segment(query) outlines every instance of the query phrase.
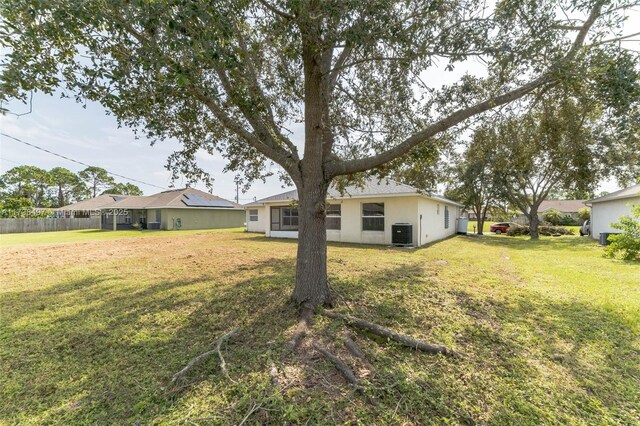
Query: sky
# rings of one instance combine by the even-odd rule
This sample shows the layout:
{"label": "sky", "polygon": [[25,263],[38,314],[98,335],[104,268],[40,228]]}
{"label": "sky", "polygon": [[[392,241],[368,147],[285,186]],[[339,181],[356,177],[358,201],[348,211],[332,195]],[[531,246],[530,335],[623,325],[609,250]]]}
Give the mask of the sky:
{"label": "sky", "polygon": [[[115,117],[107,114],[99,103],[87,101],[81,105],[72,99],[38,93],[34,93],[31,108],[27,105],[17,102],[3,105],[14,114],[0,115],[0,132],[56,153],[84,163],[104,168],[110,172],[149,183],[155,186],[135,182],[148,196],[171,186],[170,173],[164,166],[169,155],[180,148],[179,142],[172,140],[161,141],[152,146],[142,134],[138,140],[132,130],[126,127],[118,128]],[[0,135],[0,174],[18,165],[33,165],[47,170],[59,166],[77,172],[86,167],[34,148]],[[199,165],[213,176],[213,193],[228,200],[235,200],[236,190],[233,173],[222,173],[227,162],[219,155],[212,155],[200,150],[197,158]],[[465,73],[480,75],[485,69],[474,59],[457,65],[453,71],[435,69],[425,76],[430,86],[437,87],[457,81]],[[246,203],[292,189],[284,186],[276,175],[264,182],[255,181],[247,192],[239,194],[241,204]],[[301,150],[304,138],[304,124],[294,124],[288,128],[294,133],[289,137]],[[178,180],[173,183],[175,188],[184,187],[185,181]],[[209,192],[203,183],[192,186]],[[123,178],[115,177],[117,182],[126,182]]]}
{"label": "sky", "polygon": [[[104,168],[108,171],[151,184],[147,185],[135,182],[148,196],[171,186],[170,172],[164,168],[168,156],[180,147],[176,140],[163,141],[151,146],[150,141],[142,137],[137,140],[131,129],[118,127],[115,117],[107,114],[101,105],[89,101],[85,104],[79,104],[73,99],[34,93],[31,113],[20,116],[9,114],[0,117],[0,132],[84,163]],[[75,172],[82,170],[83,166],[36,149],[0,135],[0,174],[18,165],[32,165],[47,169],[60,166]],[[213,193],[232,201],[237,196],[233,173],[222,173],[226,161],[218,155],[211,155],[203,151],[198,154],[199,165],[213,176]],[[430,85],[437,87],[457,81],[460,76],[466,72],[477,75],[483,73],[483,66],[472,60],[457,65],[452,73],[437,68],[427,76]],[[264,183],[260,181],[254,182],[248,191],[239,195],[241,204],[272,195],[287,190],[274,175]],[[303,145],[304,134],[302,124],[292,127],[292,140],[299,146]],[[27,113],[30,106],[15,102],[3,105],[15,114]],[[626,28],[640,28],[640,12],[634,12]],[[619,188],[615,182],[604,182],[598,191],[613,191]],[[172,183],[175,188],[184,187],[184,181],[178,180]],[[203,184],[196,184],[197,189],[207,190]],[[127,182],[123,178],[115,177],[116,181]]]}

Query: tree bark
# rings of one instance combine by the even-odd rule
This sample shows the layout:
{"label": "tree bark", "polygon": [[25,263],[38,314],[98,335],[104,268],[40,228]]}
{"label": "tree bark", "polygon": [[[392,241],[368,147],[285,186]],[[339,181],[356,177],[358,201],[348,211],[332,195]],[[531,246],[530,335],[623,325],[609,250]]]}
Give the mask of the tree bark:
{"label": "tree bark", "polygon": [[420,350],[430,354],[440,354],[452,356],[460,354],[442,345],[430,344],[413,338],[409,336],[397,333],[387,328],[360,318],[335,312],[325,310],[321,314],[330,318],[343,320],[349,325],[366,330],[379,336],[384,337],[416,350]]}
{"label": "tree bark", "polygon": [[485,220],[484,217],[484,213],[481,205],[480,207],[476,206],[476,210],[477,230],[477,235],[483,235],[483,228]]}
{"label": "tree bark", "polygon": [[309,304],[314,307],[330,303],[330,297],[327,276],[327,256],[325,214],[325,205],[328,183],[321,183],[310,188],[298,189],[299,197],[299,232],[296,269],[296,282],[293,296],[295,301],[300,304]]}
{"label": "tree bark", "polygon": [[532,207],[530,211],[529,217],[530,233],[530,239],[535,240],[539,239],[539,235],[538,231],[539,221],[538,216],[537,207]]}
{"label": "tree bark", "polygon": [[63,207],[65,204],[64,194],[63,191],[62,186],[58,186],[58,207]]}
{"label": "tree bark", "polygon": [[304,101],[305,135],[304,158],[299,162],[300,178],[297,184],[299,203],[299,225],[296,273],[296,281],[293,297],[297,303],[313,307],[330,304],[330,296],[327,278],[327,250],[326,246],[325,207],[327,192],[331,179],[326,174],[324,152],[325,144],[330,142],[328,104],[326,88],[326,79],[331,57],[324,54],[320,43],[322,31],[317,16],[318,2],[313,1],[308,4],[309,10],[305,12],[305,18],[301,28],[303,39],[303,57],[305,97]]}

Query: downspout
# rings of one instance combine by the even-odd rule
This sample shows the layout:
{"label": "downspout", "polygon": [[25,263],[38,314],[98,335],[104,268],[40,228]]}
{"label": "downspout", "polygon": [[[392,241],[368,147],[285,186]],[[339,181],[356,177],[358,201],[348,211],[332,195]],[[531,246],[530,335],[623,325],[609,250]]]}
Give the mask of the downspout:
{"label": "downspout", "polygon": [[419,219],[419,248],[421,245],[422,227],[422,220],[423,216],[424,215],[420,214]]}

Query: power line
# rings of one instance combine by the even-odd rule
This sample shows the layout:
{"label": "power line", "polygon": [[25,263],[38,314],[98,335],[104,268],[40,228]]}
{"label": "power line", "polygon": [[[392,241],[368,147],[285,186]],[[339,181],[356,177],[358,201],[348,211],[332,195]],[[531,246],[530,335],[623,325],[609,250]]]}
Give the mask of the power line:
{"label": "power line", "polygon": [[[57,153],[51,151],[28,142],[26,142],[17,138],[4,133],[0,131],[0,135],[7,137],[18,142],[34,148],[64,159],[81,165],[87,167],[93,167],[93,166]],[[128,180],[134,182],[161,189],[166,190],[167,188],[156,185],[139,180],[127,177],[113,172],[107,171],[108,174]]]}
{"label": "power line", "polygon": [[12,162],[10,163],[20,164],[19,162],[12,160],[2,157],[0,157],[0,160],[5,161]]}

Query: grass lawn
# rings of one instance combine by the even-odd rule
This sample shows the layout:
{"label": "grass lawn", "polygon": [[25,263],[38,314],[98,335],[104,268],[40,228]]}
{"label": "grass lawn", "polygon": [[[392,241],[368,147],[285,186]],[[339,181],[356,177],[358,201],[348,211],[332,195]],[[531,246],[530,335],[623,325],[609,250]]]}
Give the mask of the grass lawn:
{"label": "grass lawn", "polygon": [[[63,244],[46,244],[47,235],[4,238],[0,265],[0,424],[241,424],[410,424],[493,424],[497,425],[582,424],[639,424],[640,415],[640,264],[601,258],[602,249],[591,239],[575,237],[545,238],[537,242],[503,236],[459,236],[416,250],[334,244],[329,246],[329,271],[338,309],[431,342],[445,344],[467,355],[463,358],[428,356],[358,332],[352,333],[373,367],[348,357],[339,337],[345,326],[338,321],[316,316],[313,336],[346,360],[363,380],[362,388],[351,390],[334,368],[304,343],[296,356],[282,352],[295,327],[297,312],[287,300],[294,278],[295,242],[236,232],[160,232],[137,234],[138,238],[70,233]],[[177,389],[168,386],[170,378],[194,356],[211,349],[210,342],[234,326],[241,330],[222,347],[231,380],[223,377],[216,356],[194,370],[185,386]],[[278,368],[280,388],[273,387],[270,372],[272,364]]]}
{"label": "grass lawn", "polygon": [[[159,236],[166,237],[166,233],[152,230],[123,230],[117,231],[97,229],[86,229],[82,230],[32,233],[16,234],[0,234],[0,247],[24,246],[38,244],[90,241],[101,240],[108,240],[128,238],[151,237]],[[229,230],[180,230],[182,231],[171,231],[176,232],[180,235],[185,235],[209,232],[229,232]],[[244,228],[238,228],[230,231],[238,232],[242,232]]]}
{"label": "grass lawn", "polygon": [[[473,233],[477,232],[478,230],[478,226],[477,221],[473,221],[469,220],[468,222],[467,231]],[[490,231],[490,226],[495,223],[498,223],[494,221],[485,221],[483,224],[483,232],[485,233],[489,233]]]}

